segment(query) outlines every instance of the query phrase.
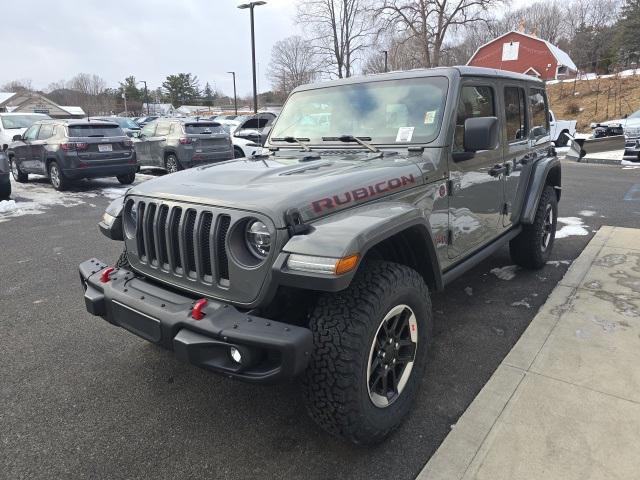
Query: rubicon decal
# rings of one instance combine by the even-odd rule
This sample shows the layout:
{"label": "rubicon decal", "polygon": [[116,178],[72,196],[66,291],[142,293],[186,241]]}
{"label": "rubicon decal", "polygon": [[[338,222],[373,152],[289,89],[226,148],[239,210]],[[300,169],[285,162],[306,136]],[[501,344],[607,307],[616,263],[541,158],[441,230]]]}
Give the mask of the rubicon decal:
{"label": "rubicon decal", "polygon": [[405,186],[415,184],[416,182],[414,175],[410,174],[409,176],[403,176],[379,182],[374,184],[359,188],[336,195],[318,200],[312,202],[312,206],[315,213],[320,213],[344,205],[368,199],[382,194],[396,190]]}

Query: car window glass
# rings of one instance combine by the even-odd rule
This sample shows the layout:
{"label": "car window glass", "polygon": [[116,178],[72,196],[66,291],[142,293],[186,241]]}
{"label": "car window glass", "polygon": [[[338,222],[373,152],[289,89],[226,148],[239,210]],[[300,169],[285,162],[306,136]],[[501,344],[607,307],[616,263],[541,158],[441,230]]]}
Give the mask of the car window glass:
{"label": "car window glass", "polygon": [[53,135],[53,125],[49,124],[45,124],[41,126],[38,136],[38,139],[43,140],[45,140],[49,138]]}
{"label": "car window glass", "polygon": [[526,105],[525,98],[525,94],[523,88],[511,87],[506,87],[504,92],[505,106],[505,115],[507,135],[507,141],[511,142],[524,140],[528,134],[527,127]]}
{"label": "car window glass", "polygon": [[532,125],[530,133],[533,138],[538,138],[549,134],[549,128],[547,112],[547,99],[543,90],[539,89],[530,89],[529,98],[529,106],[531,113]]}
{"label": "car window glass", "polygon": [[33,125],[25,132],[24,136],[26,140],[35,140],[37,137],[38,132],[39,128],[39,125]]}
{"label": "car window glass", "polygon": [[156,131],[155,136],[165,136],[169,134],[170,127],[171,125],[167,123],[158,123]]}
{"label": "car window glass", "polygon": [[145,136],[150,137],[154,135],[156,128],[156,123],[146,125],[141,131],[141,134]]}
{"label": "car window glass", "polygon": [[492,88],[487,86],[464,86],[461,90],[460,97],[457,108],[457,115],[453,149],[454,153],[464,151],[464,126],[465,122],[468,118],[487,117],[495,116],[495,108],[494,93]]}

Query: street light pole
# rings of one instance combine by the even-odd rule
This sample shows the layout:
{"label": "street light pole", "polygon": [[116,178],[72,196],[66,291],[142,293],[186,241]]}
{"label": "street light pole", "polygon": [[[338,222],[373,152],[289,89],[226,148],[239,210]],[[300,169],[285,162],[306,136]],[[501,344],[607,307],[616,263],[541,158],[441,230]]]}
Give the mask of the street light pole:
{"label": "street light pole", "polygon": [[385,73],[388,72],[388,51],[386,50],[384,51],[383,51],[385,59]]}
{"label": "street light pole", "polygon": [[255,39],[254,16],[254,8],[257,6],[264,5],[267,3],[264,1],[255,1],[247,4],[243,4],[238,6],[239,9],[250,9],[251,36],[252,58],[253,84],[253,93],[254,113],[257,113],[258,109],[257,84],[256,64],[255,47]]}
{"label": "street light pole", "polygon": [[233,78],[234,101],[235,114],[237,117],[238,113],[237,99],[236,84],[236,72],[232,71],[231,72],[227,72],[227,73],[232,74]]}

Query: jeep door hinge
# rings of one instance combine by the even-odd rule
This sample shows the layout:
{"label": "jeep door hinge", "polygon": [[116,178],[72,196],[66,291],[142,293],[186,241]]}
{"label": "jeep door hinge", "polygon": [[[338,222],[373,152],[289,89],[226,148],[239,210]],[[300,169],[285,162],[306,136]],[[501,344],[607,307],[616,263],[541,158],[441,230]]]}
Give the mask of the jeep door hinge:
{"label": "jeep door hinge", "polygon": [[447,234],[447,245],[449,246],[453,245],[454,236],[453,231],[452,229],[448,229]]}
{"label": "jeep door hinge", "polygon": [[454,192],[454,183],[451,179],[446,182],[447,188],[448,196],[453,196]]}

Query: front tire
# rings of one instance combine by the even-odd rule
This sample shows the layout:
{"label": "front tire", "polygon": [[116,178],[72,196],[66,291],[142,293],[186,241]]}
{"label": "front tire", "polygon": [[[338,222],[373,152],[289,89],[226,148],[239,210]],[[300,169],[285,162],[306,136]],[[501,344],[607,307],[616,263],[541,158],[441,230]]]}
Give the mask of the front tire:
{"label": "front tire", "polygon": [[549,258],[554,244],[557,222],[557,198],[555,190],[552,186],[546,185],[540,199],[534,222],[530,225],[525,225],[521,233],[509,242],[510,253],[512,260],[518,265],[528,269],[540,269],[545,265]]}
{"label": "front tire", "polygon": [[566,147],[569,141],[569,134],[567,130],[563,130],[558,137],[558,139],[554,142],[557,147]]}
{"label": "front tire", "polygon": [[381,441],[399,426],[411,407],[425,369],[428,347],[432,334],[432,314],[428,289],[422,277],[415,271],[405,266],[389,262],[372,262],[363,266],[348,289],[334,294],[323,295],[310,315],[310,325],[314,338],[314,350],[303,379],[303,389],[310,416],[327,432],[347,439],[356,444],[374,444]]}
{"label": "front tire", "polygon": [[12,157],[10,160],[10,164],[12,175],[15,181],[20,183],[24,183],[28,182],[28,174],[21,171],[16,160]]}
{"label": "front tire", "polygon": [[244,158],[245,156],[244,152],[238,147],[234,147],[234,158]]}
{"label": "front tire", "polygon": [[135,180],[136,173],[134,172],[133,172],[128,174],[124,175],[117,176],[117,180],[118,180],[120,184],[127,185],[128,185],[132,184]]}
{"label": "front tire", "polygon": [[69,181],[60,169],[56,161],[51,161],[48,167],[48,175],[51,183],[55,190],[59,191],[63,191],[67,189],[69,185]]}

